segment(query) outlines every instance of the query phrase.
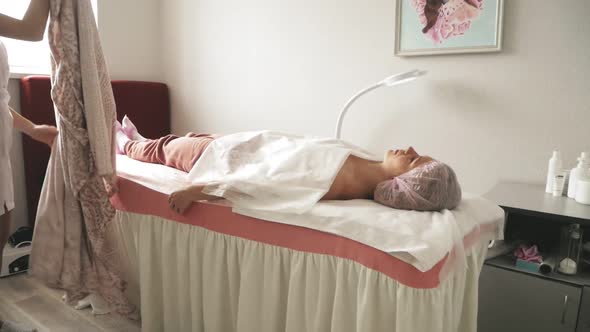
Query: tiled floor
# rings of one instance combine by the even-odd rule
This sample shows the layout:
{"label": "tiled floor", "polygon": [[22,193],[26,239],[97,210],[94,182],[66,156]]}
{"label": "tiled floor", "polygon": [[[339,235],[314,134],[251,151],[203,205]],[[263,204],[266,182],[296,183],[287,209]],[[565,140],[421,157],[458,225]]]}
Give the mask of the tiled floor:
{"label": "tiled floor", "polygon": [[22,324],[37,328],[39,332],[44,331],[57,331],[61,332],[72,331],[110,331],[119,331],[132,332],[141,330],[140,323],[114,314],[92,316],[91,309],[77,310],[64,304],[61,299],[63,293],[46,287],[36,280],[25,274],[21,274],[0,279],[0,319],[13,321]]}

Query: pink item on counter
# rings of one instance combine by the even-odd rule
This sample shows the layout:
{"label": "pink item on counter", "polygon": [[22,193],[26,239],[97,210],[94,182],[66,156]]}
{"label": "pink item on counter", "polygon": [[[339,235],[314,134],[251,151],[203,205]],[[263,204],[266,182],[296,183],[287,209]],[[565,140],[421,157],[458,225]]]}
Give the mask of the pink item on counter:
{"label": "pink item on counter", "polygon": [[543,263],[543,259],[541,255],[539,255],[538,249],[536,245],[531,246],[521,245],[514,251],[514,256],[519,259],[529,262]]}

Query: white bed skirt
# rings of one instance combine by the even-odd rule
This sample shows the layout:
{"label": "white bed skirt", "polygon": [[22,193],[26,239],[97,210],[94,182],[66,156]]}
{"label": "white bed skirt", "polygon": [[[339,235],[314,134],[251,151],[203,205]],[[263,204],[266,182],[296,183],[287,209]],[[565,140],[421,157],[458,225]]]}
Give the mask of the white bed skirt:
{"label": "white bed skirt", "polygon": [[373,332],[382,331],[405,332],[438,331],[443,332],[476,331],[478,288],[478,279],[487,247],[483,241],[472,249],[465,268],[452,272],[436,289],[417,289],[405,286],[387,276],[353,261],[326,255],[296,251],[223,234],[157,217],[117,211],[117,231],[124,248],[122,258],[127,261],[131,300],[141,306],[142,331],[241,331],[264,332],[293,331]]}

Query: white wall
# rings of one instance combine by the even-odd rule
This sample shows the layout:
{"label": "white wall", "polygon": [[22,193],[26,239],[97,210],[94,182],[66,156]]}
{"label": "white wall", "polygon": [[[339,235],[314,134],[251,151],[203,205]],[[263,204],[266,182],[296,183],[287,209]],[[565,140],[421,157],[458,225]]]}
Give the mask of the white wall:
{"label": "white wall", "polygon": [[172,91],[173,127],[175,132],[195,131],[228,132],[255,129],[272,129],[318,135],[332,135],[335,119],[344,102],[356,91],[392,73],[417,68],[429,70],[428,76],[410,84],[374,92],[358,101],[345,120],[343,131],[344,138],[378,153],[388,148],[412,145],[420,152],[432,155],[452,165],[457,171],[465,190],[482,194],[500,179],[514,179],[529,182],[544,182],[547,162],[554,147],[560,148],[569,167],[581,150],[590,150],[590,39],[586,35],[590,28],[590,1],[567,0],[562,2],[531,0],[505,1],[504,49],[501,53],[400,58],[393,56],[395,16],[394,12],[395,0],[354,1],[350,0],[255,0],[246,2],[234,0],[162,0],[162,57],[165,79]]}
{"label": "white wall", "polygon": [[102,46],[107,62],[110,74],[112,79],[159,81],[162,77],[160,34],[160,16],[159,12],[160,0],[98,0],[98,23]]}
{"label": "white wall", "polygon": [[[159,0],[127,0],[123,1],[98,1],[98,22],[102,45],[112,79],[120,79],[158,81],[162,80],[161,54],[159,41],[160,39]],[[13,216],[14,220],[13,229],[27,224],[27,209],[21,138],[19,133],[15,133],[12,154],[12,162],[14,177],[16,207]],[[11,95],[10,105],[20,113],[19,79],[11,79],[9,85],[9,91]]]}

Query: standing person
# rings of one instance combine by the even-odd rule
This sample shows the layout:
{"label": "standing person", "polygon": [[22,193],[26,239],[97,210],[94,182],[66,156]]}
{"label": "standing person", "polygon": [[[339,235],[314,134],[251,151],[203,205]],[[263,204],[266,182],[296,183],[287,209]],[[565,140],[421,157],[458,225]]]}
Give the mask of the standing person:
{"label": "standing person", "polygon": [[[10,98],[7,88],[9,77],[9,70],[7,52],[2,42],[0,40],[0,267],[2,263],[2,252],[10,234],[11,226],[11,211],[14,207],[12,175],[10,160],[10,153],[12,137],[12,128],[16,129],[38,141],[45,143],[51,146],[57,134],[57,128],[45,125],[36,125],[10,108],[8,104]],[[49,8],[49,0],[31,0],[27,11],[22,20],[0,14],[0,36],[29,41],[38,41],[42,39],[48,18]],[[7,332],[34,331],[16,323],[5,321],[0,316],[0,332]]]}

